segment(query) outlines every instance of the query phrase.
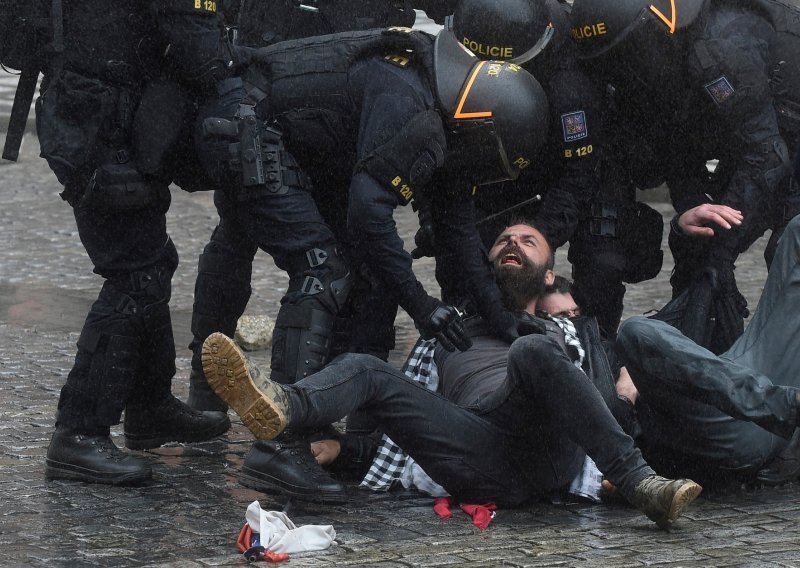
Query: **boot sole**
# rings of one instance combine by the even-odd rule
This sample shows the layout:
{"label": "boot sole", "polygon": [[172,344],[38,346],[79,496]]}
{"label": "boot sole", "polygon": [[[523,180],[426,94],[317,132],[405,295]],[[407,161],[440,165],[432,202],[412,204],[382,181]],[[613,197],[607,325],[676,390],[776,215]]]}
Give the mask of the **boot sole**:
{"label": "boot sole", "polygon": [[664,530],[668,530],[674,522],[683,512],[692,501],[700,495],[702,488],[700,485],[694,482],[689,482],[680,487],[673,497],[667,516],[655,521],[658,526]]}
{"label": "boot sole", "polygon": [[350,501],[346,492],[323,492],[319,491],[309,492],[281,482],[272,478],[266,480],[264,474],[260,472],[248,473],[249,468],[243,467],[239,477],[239,483],[245,487],[265,493],[286,496],[309,502],[324,504],[344,504]]}
{"label": "boot sole", "polygon": [[148,469],[137,472],[132,472],[121,474],[110,474],[84,468],[70,464],[46,459],[45,472],[46,479],[50,480],[61,479],[77,481],[115,485],[134,485],[152,479],[152,470]]}
{"label": "boot sole", "polygon": [[245,364],[245,355],[231,339],[220,333],[213,333],[204,342],[202,353],[202,364],[204,373],[209,384],[219,397],[227,403],[240,417],[245,426],[259,439],[273,439],[283,431],[286,426],[286,417],[280,407],[257,388]]}
{"label": "boot sole", "polygon": [[231,425],[230,420],[226,415],[224,420],[206,430],[183,435],[167,434],[156,436],[150,436],[146,437],[133,434],[125,433],[125,447],[132,450],[145,450],[157,448],[168,443],[193,443],[207,441],[223,434],[229,430]]}

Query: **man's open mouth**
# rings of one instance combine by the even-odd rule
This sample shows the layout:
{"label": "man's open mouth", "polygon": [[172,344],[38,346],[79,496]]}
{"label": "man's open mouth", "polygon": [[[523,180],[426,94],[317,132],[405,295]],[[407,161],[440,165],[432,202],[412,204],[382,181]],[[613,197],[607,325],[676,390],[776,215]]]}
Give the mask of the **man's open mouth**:
{"label": "man's open mouth", "polygon": [[522,260],[520,256],[514,253],[506,253],[501,259],[501,265],[507,265],[522,266]]}

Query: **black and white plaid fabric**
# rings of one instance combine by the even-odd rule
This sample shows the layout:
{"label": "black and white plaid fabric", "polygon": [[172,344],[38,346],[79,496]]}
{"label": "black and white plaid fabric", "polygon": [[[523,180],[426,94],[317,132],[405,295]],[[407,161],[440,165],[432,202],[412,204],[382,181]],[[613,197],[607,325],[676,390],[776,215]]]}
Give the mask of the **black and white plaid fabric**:
{"label": "black and white plaid fabric", "polygon": [[[399,481],[407,462],[407,457],[404,451],[391,440],[388,436],[384,434],[376,455],[370,468],[360,485],[374,491],[388,491],[395,482]],[[425,340],[420,338],[415,345],[401,370],[410,378],[425,385],[429,390],[437,391],[439,380],[437,369],[433,357],[436,344],[435,340]]]}
{"label": "black and white plaid fabric", "polygon": [[[376,455],[370,468],[360,485],[374,491],[388,491],[401,477],[408,460],[405,452],[384,434]],[[437,368],[433,358],[436,344],[436,340],[425,340],[420,337],[401,370],[410,378],[425,385],[429,390],[437,391],[439,380]],[[585,353],[572,322],[566,318],[550,318],[562,329],[571,359],[578,368],[582,368]],[[578,478],[583,476],[595,479],[594,471],[590,467],[588,472],[584,471]],[[580,483],[576,489],[583,495],[590,490]]]}

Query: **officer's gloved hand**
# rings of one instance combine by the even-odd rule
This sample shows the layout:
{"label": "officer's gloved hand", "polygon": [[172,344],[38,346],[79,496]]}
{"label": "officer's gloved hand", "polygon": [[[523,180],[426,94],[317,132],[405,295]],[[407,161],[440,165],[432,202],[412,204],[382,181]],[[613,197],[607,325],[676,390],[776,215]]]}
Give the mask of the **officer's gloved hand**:
{"label": "officer's gloved hand", "polygon": [[435,255],[434,235],[432,227],[429,225],[424,225],[419,228],[414,237],[415,247],[411,253],[412,259],[419,259],[425,257],[434,257]]}
{"label": "officer's gloved hand", "polygon": [[472,346],[472,340],[467,336],[460,312],[454,307],[445,304],[435,298],[429,297],[426,301],[421,313],[426,315],[415,318],[415,324],[421,335],[425,339],[435,338],[447,351],[454,351],[456,348],[464,352]]}

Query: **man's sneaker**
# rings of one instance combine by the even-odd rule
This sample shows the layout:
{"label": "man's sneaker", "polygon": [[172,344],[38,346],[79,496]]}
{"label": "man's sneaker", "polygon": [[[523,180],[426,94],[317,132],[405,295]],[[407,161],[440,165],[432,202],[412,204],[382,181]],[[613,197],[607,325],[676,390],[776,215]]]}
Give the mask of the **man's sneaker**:
{"label": "man's sneaker", "polygon": [[228,407],[211,388],[201,370],[192,369],[189,376],[189,395],[186,403],[192,408],[196,410],[207,411],[227,412]]}
{"label": "man's sneaker", "polygon": [[289,419],[288,397],[280,385],[262,376],[256,366],[251,364],[244,354],[231,338],[217,332],[210,335],[203,344],[202,357],[203,370],[209,385],[240,417],[248,429],[259,439],[273,439],[283,431]]}
{"label": "man's sneaker", "polygon": [[67,479],[95,483],[102,483],[116,485],[127,485],[139,483],[152,478],[152,470],[146,461],[124,453],[115,446],[108,435],[84,435],[63,427],[58,427],[53,434],[47,453],[45,465],[45,476],[49,479]]}
{"label": "man's sneaker", "polygon": [[797,428],[786,447],[757,473],[756,480],[764,484],[773,486],[796,480],[800,477],[800,428]]}
{"label": "man's sneaker", "polygon": [[277,493],[305,500],[323,503],[343,503],[347,501],[347,495],[345,487],[330,476],[315,460],[311,453],[308,442],[283,434],[276,440],[257,440],[245,458],[239,479],[241,484],[250,488],[269,493]]}
{"label": "man's sneaker", "polygon": [[668,530],[685,509],[702,491],[702,487],[694,481],[687,479],[672,480],[655,475],[651,475],[645,478],[635,487],[633,496],[630,500],[632,505],[644,513],[662,529]]}
{"label": "man's sneaker", "polygon": [[185,443],[205,441],[225,433],[230,427],[230,420],[224,412],[196,411],[170,394],[166,399],[154,408],[137,405],[128,405],[125,410],[124,424],[125,444],[129,449],[141,450],[154,448],[170,442],[181,442]]}

